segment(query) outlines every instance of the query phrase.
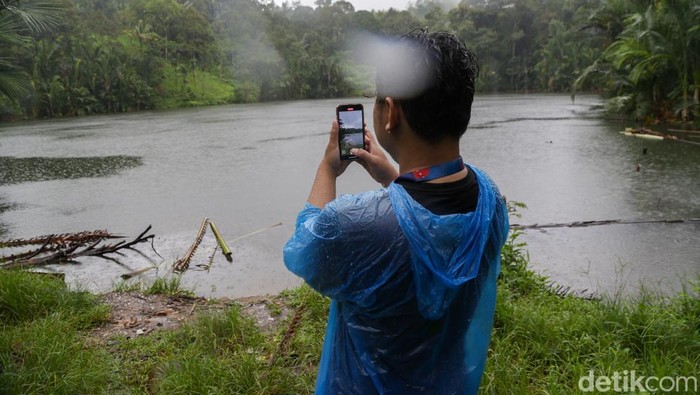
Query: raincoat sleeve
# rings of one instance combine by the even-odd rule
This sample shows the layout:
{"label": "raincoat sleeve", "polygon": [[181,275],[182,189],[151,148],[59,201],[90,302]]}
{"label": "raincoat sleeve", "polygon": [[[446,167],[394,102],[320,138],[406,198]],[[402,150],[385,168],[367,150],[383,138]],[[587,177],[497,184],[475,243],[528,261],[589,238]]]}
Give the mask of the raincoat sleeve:
{"label": "raincoat sleeve", "polygon": [[373,303],[373,296],[376,289],[382,285],[381,279],[390,277],[391,266],[386,264],[392,260],[394,251],[392,247],[398,225],[391,215],[386,215],[390,210],[390,200],[381,198],[381,194],[369,192],[357,195],[344,195],[328,204],[322,209],[307,203],[297,217],[295,232],[285,246],[283,253],[285,265],[289,270],[302,278],[313,288],[325,295],[339,301],[346,301],[366,306]]}

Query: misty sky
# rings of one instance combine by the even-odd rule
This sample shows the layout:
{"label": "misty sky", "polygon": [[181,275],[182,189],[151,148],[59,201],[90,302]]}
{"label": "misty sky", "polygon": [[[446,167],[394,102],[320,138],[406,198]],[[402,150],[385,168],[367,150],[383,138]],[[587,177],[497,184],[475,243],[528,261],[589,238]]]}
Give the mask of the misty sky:
{"label": "misty sky", "polygon": [[[354,6],[355,10],[383,10],[393,8],[401,10],[406,9],[409,2],[413,2],[416,0],[347,0]],[[313,7],[315,7],[315,0],[300,0],[301,4]]]}

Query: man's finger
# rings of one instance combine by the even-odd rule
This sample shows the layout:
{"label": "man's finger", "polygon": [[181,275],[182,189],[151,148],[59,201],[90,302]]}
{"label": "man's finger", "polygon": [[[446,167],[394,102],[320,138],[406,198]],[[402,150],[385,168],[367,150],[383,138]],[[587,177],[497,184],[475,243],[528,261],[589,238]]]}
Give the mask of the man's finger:
{"label": "man's finger", "polygon": [[368,129],[365,129],[365,144],[367,148],[367,151],[371,153],[374,149],[375,142],[374,138],[371,133]]}
{"label": "man's finger", "polygon": [[353,148],[350,150],[350,154],[359,157],[357,158],[362,158],[364,155],[364,150],[357,148]]}
{"label": "man's finger", "polygon": [[332,122],[332,124],[330,134],[330,138],[333,139],[337,140],[339,131],[339,127],[338,123],[336,119],[335,118]]}

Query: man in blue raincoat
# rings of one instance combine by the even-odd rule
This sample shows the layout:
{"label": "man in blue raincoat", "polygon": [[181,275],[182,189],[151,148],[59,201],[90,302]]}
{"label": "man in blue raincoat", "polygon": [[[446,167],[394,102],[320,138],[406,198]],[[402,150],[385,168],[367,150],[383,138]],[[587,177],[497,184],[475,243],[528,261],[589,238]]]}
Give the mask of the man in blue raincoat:
{"label": "man in blue raincoat", "polygon": [[[507,209],[501,194],[483,171],[465,164],[460,155],[460,139],[469,123],[478,67],[474,56],[453,34],[418,31],[400,37],[386,50],[377,70],[377,96],[372,115],[376,141],[366,129],[366,148],[353,151],[370,175],[385,187],[375,191],[336,197],[336,180],[350,163],[339,159],[337,121],[332,124],[329,142],[319,167],[306,205],[298,215],[295,232],[284,248],[284,265],[332,301],[316,387],[317,394],[476,394],[483,373],[493,321],[501,250],[508,233]],[[377,145],[377,141],[400,166],[396,169]]]}

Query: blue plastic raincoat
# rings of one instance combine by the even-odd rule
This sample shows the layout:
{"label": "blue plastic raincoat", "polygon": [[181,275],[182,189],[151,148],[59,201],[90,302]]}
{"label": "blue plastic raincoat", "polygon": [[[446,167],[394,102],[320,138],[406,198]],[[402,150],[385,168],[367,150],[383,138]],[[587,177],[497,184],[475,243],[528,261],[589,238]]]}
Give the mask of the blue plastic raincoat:
{"label": "blue plastic raincoat", "polygon": [[500,268],[500,251],[508,232],[507,208],[498,190],[485,173],[471,166],[480,185],[476,210],[467,214],[435,215],[413,200],[403,187],[395,183],[384,189],[355,195],[344,195],[320,209],[307,203],[298,216],[295,232],[284,248],[284,261],[289,270],[303,278],[310,286],[332,299],[329,318],[316,387],[316,394],[476,394],[483,371],[492,327],[496,296],[496,281]]}

